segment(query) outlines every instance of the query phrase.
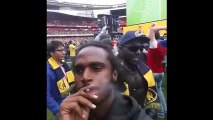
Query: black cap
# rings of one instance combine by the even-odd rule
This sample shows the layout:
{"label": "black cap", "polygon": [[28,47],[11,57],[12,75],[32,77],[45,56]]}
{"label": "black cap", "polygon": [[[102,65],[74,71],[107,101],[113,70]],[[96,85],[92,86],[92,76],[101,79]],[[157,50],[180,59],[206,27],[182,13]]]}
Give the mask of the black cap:
{"label": "black cap", "polygon": [[137,40],[143,44],[145,46],[149,45],[149,43],[150,39],[146,36],[143,34],[141,34],[136,31],[129,31],[125,33],[126,34],[122,36],[119,40],[119,46],[120,46],[128,42],[133,40]]}

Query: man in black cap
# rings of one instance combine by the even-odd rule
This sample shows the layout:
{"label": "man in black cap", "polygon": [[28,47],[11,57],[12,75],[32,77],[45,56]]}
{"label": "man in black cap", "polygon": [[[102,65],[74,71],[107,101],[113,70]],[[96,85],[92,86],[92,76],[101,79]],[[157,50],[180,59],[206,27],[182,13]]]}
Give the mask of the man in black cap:
{"label": "man in black cap", "polygon": [[128,31],[119,41],[119,52],[118,57],[120,58],[125,71],[127,71],[128,77],[125,77],[124,84],[125,82],[126,87],[125,91],[122,91],[125,95],[126,93],[135,98],[142,108],[145,108],[147,114],[151,116],[154,119],[158,118],[157,117],[157,110],[158,110],[160,106],[159,101],[157,95],[155,83],[152,72],[148,66],[144,63],[142,56],[142,52],[145,46],[149,45],[149,38],[144,35],[139,34],[137,31]]}

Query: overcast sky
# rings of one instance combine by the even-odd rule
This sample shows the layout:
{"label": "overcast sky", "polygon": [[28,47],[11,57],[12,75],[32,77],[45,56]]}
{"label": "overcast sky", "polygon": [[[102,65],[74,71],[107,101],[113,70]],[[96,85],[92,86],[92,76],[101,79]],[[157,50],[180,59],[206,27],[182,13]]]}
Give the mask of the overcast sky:
{"label": "overcast sky", "polygon": [[126,0],[55,0],[61,2],[66,2],[81,3],[89,4],[104,5],[111,5],[115,4],[126,3]]}

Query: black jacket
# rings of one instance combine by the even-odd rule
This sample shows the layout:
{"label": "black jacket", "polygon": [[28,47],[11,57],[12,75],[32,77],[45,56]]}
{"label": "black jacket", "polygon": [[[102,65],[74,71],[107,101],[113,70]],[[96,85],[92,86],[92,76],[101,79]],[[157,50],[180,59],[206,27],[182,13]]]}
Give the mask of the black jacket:
{"label": "black jacket", "polygon": [[112,107],[105,120],[152,120],[152,118],[151,118],[146,114],[144,109],[142,109],[140,105],[139,105],[135,99],[129,96],[124,95],[118,92],[117,91],[116,96],[112,104]]}
{"label": "black jacket", "polygon": [[[125,62],[121,60],[122,66],[123,68],[123,72],[127,74],[123,75],[118,75],[118,79],[119,83],[115,85],[117,86],[116,87],[120,92],[125,93],[127,90],[129,93],[129,95],[133,97],[141,106],[143,108],[147,111],[145,112],[154,119],[158,118],[157,117],[157,110],[159,110],[160,106],[159,99],[157,95],[157,92],[153,75],[151,70],[144,62],[140,60],[137,65],[138,66],[128,66]],[[121,82],[124,82],[128,84],[128,86],[127,86],[123,83]]]}

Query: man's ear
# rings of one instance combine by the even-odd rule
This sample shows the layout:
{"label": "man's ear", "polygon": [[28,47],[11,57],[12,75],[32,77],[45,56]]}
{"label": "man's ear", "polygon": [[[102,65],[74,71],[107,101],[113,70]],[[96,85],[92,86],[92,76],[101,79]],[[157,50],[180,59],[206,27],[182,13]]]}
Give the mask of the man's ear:
{"label": "man's ear", "polygon": [[117,80],[118,74],[116,70],[115,70],[112,75],[113,82],[116,82]]}
{"label": "man's ear", "polygon": [[50,52],[50,55],[53,56],[54,52]]}

